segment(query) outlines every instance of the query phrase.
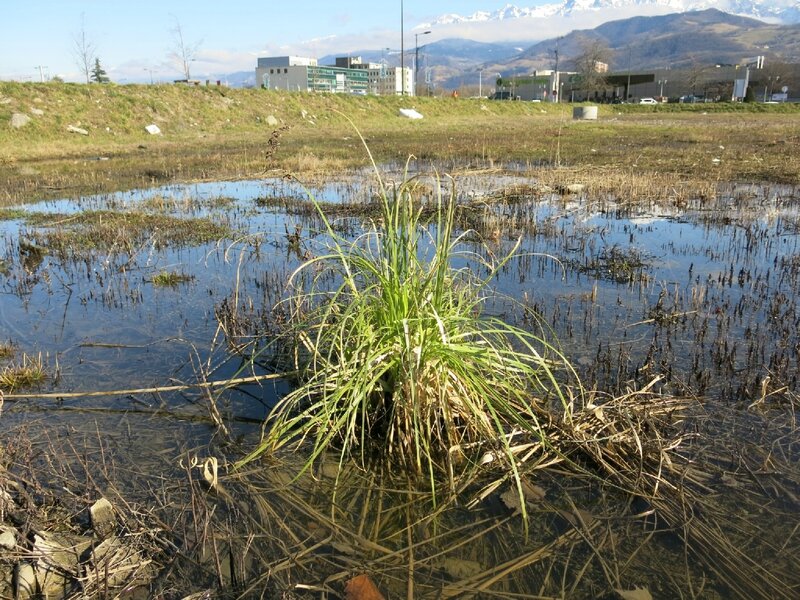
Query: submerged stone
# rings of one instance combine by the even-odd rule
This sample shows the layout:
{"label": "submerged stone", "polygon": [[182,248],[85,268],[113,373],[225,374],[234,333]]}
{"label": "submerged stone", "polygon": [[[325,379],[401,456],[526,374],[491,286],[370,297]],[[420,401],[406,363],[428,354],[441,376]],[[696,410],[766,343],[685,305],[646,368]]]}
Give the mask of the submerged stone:
{"label": "submerged stone", "polygon": [[12,551],[16,545],[16,537],[15,533],[13,529],[6,527],[0,528],[0,549]]}
{"label": "submerged stone", "polygon": [[32,564],[25,562],[17,565],[15,578],[16,596],[17,600],[27,600],[36,596],[37,592],[37,582],[35,570]]}
{"label": "submerged stone", "polygon": [[102,498],[90,507],[90,517],[93,529],[99,537],[105,538],[115,529],[116,521],[112,504],[106,498]]}
{"label": "submerged stone", "polygon": [[156,572],[151,561],[145,560],[141,554],[117,537],[112,537],[104,541],[93,550],[86,566],[86,573],[100,576],[102,584],[110,587],[143,585],[152,580]]}

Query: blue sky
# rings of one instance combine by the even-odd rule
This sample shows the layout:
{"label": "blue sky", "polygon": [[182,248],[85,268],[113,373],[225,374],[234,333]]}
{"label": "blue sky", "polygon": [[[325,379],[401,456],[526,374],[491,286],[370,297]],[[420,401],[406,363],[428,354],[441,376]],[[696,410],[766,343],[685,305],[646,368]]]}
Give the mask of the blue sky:
{"label": "blue sky", "polygon": [[[198,45],[197,59],[191,73],[198,76],[252,69],[258,55],[295,53],[314,56],[368,48],[399,47],[400,0],[388,2],[371,0],[335,2],[321,0],[289,2],[255,2],[250,0],[7,0],[2,5],[3,30],[0,40],[0,79],[39,79],[38,65],[46,66],[45,75],[58,75],[70,80],[79,78],[74,56],[74,37],[81,29],[82,15],[86,33],[103,65],[115,81],[132,81],[149,79],[151,69],[155,79],[171,80],[180,74],[168,56],[174,47],[171,31],[179,21],[187,43]],[[406,44],[413,43],[413,27],[444,13],[471,14],[479,10],[492,11],[505,6],[507,0],[405,0]],[[522,0],[518,6],[536,6],[549,0]]]}

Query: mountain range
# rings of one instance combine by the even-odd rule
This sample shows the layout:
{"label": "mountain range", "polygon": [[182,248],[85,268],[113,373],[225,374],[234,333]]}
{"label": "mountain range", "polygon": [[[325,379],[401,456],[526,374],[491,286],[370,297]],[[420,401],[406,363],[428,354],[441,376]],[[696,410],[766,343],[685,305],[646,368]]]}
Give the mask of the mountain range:
{"label": "mountain range", "polygon": [[800,58],[800,24],[780,25],[728,14],[715,9],[701,11],[680,13],[651,17],[639,17],[609,22],[591,30],[577,30],[557,40],[549,40],[535,44],[504,64],[505,68],[521,72],[535,68],[551,68],[554,57],[554,48],[558,46],[560,55],[566,59],[565,68],[571,67],[570,60],[577,56],[587,44],[597,41],[610,49],[609,66],[613,70],[685,67],[695,64],[738,64],[746,58],[763,55],[768,63],[783,62],[798,62]]}
{"label": "mountain range", "polygon": [[[436,34],[444,35],[448,27],[457,24],[459,33],[471,32],[474,39],[445,38],[419,46],[420,78],[428,67],[435,86],[453,89],[502,76],[528,74],[535,70],[553,69],[557,49],[562,70],[573,69],[575,59],[588,44],[598,42],[609,49],[608,63],[612,70],[674,68],[697,65],[737,64],[746,58],[764,55],[768,64],[779,62],[800,63],[800,0],[566,0],[561,3],[523,9],[511,4],[493,12],[479,12],[466,16],[447,14],[413,29],[418,31],[436,28]],[[374,63],[384,59],[398,64],[398,58],[378,50],[364,49],[348,53]],[[508,32],[501,42],[480,41],[484,28],[499,27]],[[227,75],[232,85],[250,85],[255,80],[251,71]],[[602,24],[584,28],[577,26],[586,15]],[[335,55],[319,58],[320,64],[333,64]],[[638,16],[613,19],[608,16],[630,13]],[[566,22],[569,26],[561,29],[553,24]]]}
{"label": "mountain range", "polygon": [[738,64],[749,57],[764,56],[767,64],[787,62],[800,63],[800,24],[773,24],[751,18],[733,15],[714,9],[646,17],[636,17],[608,22],[592,29],[579,29],[562,36],[542,41],[513,52],[513,44],[502,45],[506,55],[499,49],[494,52],[503,58],[481,60],[471,63],[461,55],[457,58],[448,50],[463,47],[449,39],[422,47],[423,64],[432,65],[437,83],[448,89],[478,82],[477,70],[487,71],[492,77],[528,74],[535,70],[554,69],[557,50],[562,71],[574,69],[574,62],[584,49],[596,42],[609,49],[607,60],[611,70],[677,68],[721,64]]}
{"label": "mountain range", "polygon": [[[451,90],[465,84],[477,84],[488,71],[489,77],[527,74],[535,70],[554,68],[557,48],[562,69],[571,69],[575,59],[586,45],[596,41],[609,48],[608,62],[612,70],[630,69],[677,68],[693,65],[737,64],[746,58],[763,55],[768,62],[800,62],[800,0],[564,0],[560,2],[527,8],[509,4],[495,11],[480,11],[470,15],[447,14],[413,28],[415,32],[431,30],[440,37],[451,31],[461,34],[456,38],[445,37],[419,47],[420,68],[430,67],[434,84]],[[379,52],[365,50],[358,53],[366,60],[377,61],[383,58]],[[324,57],[320,63],[332,62],[332,57]]]}
{"label": "mountain range", "polygon": [[419,28],[427,29],[455,24],[472,23],[486,23],[496,21],[510,21],[522,19],[548,19],[554,17],[577,17],[582,13],[590,12],[600,14],[605,11],[628,11],[631,16],[657,12],[662,14],[703,10],[714,8],[734,15],[751,17],[767,21],[789,23],[800,23],[800,2],[796,0],[565,0],[560,3],[555,3],[527,8],[509,4],[495,11],[479,11],[467,16],[452,13],[439,16],[431,22],[420,24]]}

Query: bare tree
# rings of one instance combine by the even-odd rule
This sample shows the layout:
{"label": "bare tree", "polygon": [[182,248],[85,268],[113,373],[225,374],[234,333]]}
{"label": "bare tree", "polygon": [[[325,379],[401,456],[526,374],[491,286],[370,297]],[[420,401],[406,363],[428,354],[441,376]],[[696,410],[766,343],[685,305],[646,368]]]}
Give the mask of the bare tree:
{"label": "bare tree", "polygon": [[191,79],[190,72],[190,63],[194,61],[202,41],[191,43],[186,41],[179,18],[172,16],[175,20],[175,25],[171,32],[173,40],[172,52],[170,53],[170,57],[182,71],[187,81]]}
{"label": "bare tree", "polygon": [[611,54],[611,52],[607,45],[601,40],[593,39],[591,40],[585,40],[581,45],[581,52],[574,60],[576,70],[580,78],[580,88],[587,92],[587,96],[603,88],[606,83],[606,74]]}
{"label": "bare tree", "polygon": [[689,91],[690,96],[693,103],[699,94],[707,89],[712,75],[710,66],[704,63],[697,57],[693,55],[689,55],[688,60],[688,65],[681,70],[681,74],[678,78],[678,84],[685,89]]}
{"label": "bare tree", "polygon": [[700,90],[705,91],[708,83],[710,66],[703,63],[695,55],[689,55],[689,65],[686,67],[682,82],[687,89],[689,89],[690,93],[693,98],[697,96]]}
{"label": "bare tree", "polygon": [[80,29],[73,37],[73,53],[76,65],[84,75],[86,83],[90,83],[91,72],[95,62],[96,56],[96,49],[94,45],[88,38],[85,25],[85,14],[81,14],[81,25]]}

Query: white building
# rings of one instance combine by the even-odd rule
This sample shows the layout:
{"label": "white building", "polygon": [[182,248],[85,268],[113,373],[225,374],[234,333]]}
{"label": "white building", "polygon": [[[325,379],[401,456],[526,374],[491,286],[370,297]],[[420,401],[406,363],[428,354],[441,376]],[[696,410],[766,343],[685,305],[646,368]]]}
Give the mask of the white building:
{"label": "white building", "polygon": [[[378,65],[378,69],[370,69],[370,79],[371,93],[378,95],[401,95],[405,89],[405,95],[414,95],[413,72],[411,68],[390,67],[386,65]],[[403,76],[405,73],[405,87],[403,84]]]}
{"label": "white building", "polygon": [[379,63],[363,63],[359,57],[347,57],[337,58],[335,66],[319,66],[316,59],[296,56],[259,58],[256,70],[256,82],[265,89],[282,89],[292,91],[311,91],[337,93],[388,95],[402,94],[403,88],[403,74],[405,74],[405,95],[413,95],[413,74],[410,68],[389,67]]}

